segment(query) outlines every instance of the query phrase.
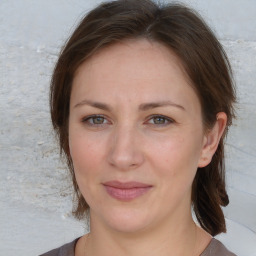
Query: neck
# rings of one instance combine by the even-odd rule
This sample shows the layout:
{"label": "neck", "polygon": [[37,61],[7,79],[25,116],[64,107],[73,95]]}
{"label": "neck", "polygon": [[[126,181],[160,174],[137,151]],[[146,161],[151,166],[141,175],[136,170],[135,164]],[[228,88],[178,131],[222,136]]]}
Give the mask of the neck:
{"label": "neck", "polygon": [[177,217],[174,221],[169,220],[168,222],[158,223],[157,227],[152,228],[129,233],[124,233],[116,231],[102,225],[98,225],[100,220],[94,220],[94,217],[91,218],[91,232],[86,244],[86,256],[94,255],[95,256],[103,255],[108,256],[113,255],[113,251],[117,255],[131,256],[144,255],[151,256],[155,255],[162,256],[170,256],[193,255],[196,249],[196,236],[197,230],[190,213],[190,216],[187,215],[184,222],[184,216],[177,221]]}

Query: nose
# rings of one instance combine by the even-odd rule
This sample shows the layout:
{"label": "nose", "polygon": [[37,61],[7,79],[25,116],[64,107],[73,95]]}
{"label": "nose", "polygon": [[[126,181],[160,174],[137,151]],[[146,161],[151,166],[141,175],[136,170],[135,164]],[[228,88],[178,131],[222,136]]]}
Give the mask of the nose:
{"label": "nose", "polygon": [[123,171],[133,169],[141,165],[144,161],[144,156],[142,148],[142,145],[139,132],[134,128],[124,127],[116,128],[113,132],[111,136],[111,140],[110,147],[108,155],[108,162],[113,166]]}

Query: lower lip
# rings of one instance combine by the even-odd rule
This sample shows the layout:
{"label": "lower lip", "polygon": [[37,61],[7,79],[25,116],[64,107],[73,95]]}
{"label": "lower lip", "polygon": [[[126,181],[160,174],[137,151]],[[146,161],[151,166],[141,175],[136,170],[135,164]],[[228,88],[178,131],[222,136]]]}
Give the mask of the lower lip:
{"label": "lower lip", "polygon": [[119,188],[108,186],[105,185],[106,190],[109,195],[114,198],[120,200],[124,201],[128,201],[132,200],[141,196],[150,190],[153,187],[147,187],[129,188],[130,189],[124,188]]}

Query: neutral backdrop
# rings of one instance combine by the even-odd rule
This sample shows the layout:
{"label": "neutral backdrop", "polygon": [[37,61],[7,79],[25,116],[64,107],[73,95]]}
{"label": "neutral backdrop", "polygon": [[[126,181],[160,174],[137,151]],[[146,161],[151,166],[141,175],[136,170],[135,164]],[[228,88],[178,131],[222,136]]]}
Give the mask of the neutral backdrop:
{"label": "neutral backdrop", "polygon": [[[100,1],[77,0],[0,0],[0,7],[0,255],[10,256],[14,255],[27,256],[37,255],[71,240],[87,231],[86,222],[76,222],[70,214],[72,206],[72,191],[68,178],[67,172],[58,154],[58,150],[50,123],[48,100],[49,83],[52,70],[61,46],[81,17]],[[227,142],[227,167],[228,189],[230,193],[230,204],[225,210],[228,226],[228,233],[219,237],[229,248],[241,256],[256,256],[256,69],[256,0],[185,0],[184,2],[197,9],[214,30],[224,46],[232,63],[236,82],[239,102],[237,106],[238,118],[230,131],[230,135]]]}

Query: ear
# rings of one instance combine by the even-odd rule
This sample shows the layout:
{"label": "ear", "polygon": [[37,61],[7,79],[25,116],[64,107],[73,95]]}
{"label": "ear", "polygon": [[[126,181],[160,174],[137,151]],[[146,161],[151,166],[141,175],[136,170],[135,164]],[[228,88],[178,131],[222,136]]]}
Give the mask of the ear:
{"label": "ear", "polygon": [[216,121],[214,125],[204,136],[203,142],[203,146],[198,164],[198,167],[204,167],[208,165],[211,161],[213,156],[217,149],[220,140],[226,127],[227,121],[227,117],[226,113],[222,112],[219,112],[216,117]]}

